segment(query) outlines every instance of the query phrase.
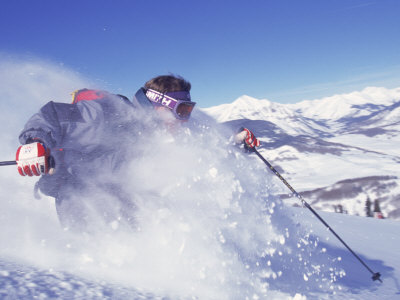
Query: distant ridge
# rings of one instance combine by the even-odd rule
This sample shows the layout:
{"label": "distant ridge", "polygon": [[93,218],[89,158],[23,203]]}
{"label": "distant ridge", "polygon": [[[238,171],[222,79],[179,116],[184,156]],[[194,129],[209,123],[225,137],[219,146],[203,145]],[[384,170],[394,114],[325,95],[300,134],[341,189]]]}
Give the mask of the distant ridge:
{"label": "distant ridge", "polygon": [[388,89],[381,87],[368,87],[360,91],[345,94],[341,94],[314,100],[307,100],[292,104],[282,104],[273,102],[266,99],[259,100],[245,94],[229,104],[224,104],[203,109],[208,114],[214,117],[220,122],[224,122],[237,119],[261,119],[257,117],[270,116],[274,114],[282,115],[287,114],[292,116],[298,114],[304,117],[316,119],[332,119],[336,120],[347,116],[364,115],[374,111],[382,106],[388,106],[400,100],[400,88]]}
{"label": "distant ridge", "polygon": [[[334,206],[340,204],[351,214],[364,215],[364,203],[367,198],[380,200],[384,215],[400,220],[400,88],[388,89],[381,87],[369,87],[360,91],[292,104],[275,103],[266,99],[261,100],[245,95],[230,103],[203,109],[204,112],[226,126],[231,127],[233,132],[242,126],[250,128],[262,142],[259,150],[285,177],[299,191],[303,192],[313,203],[316,208],[334,212]],[[368,177],[368,181],[359,179]],[[384,181],[391,183],[382,185]],[[369,186],[360,187],[364,183]],[[283,187],[283,193],[288,193]],[[333,195],[328,198],[323,195]],[[351,191],[352,187],[358,191]],[[339,191],[346,188],[346,192]],[[336,190],[331,194],[329,190]],[[293,204],[288,198],[288,203]]]}

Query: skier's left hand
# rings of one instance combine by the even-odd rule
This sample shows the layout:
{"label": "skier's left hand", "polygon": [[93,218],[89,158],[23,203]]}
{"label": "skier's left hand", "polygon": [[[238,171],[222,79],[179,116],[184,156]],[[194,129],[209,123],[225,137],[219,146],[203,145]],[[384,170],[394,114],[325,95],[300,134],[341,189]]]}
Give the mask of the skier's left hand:
{"label": "skier's left hand", "polygon": [[249,149],[249,150],[254,148],[260,146],[260,143],[253,133],[253,132],[246,128],[242,127],[239,131],[235,136],[235,142],[238,144],[244,143],[246,148]]}
{"label": "skier's left hand", "polygon": [[34,176],[32,175],[39,176],[43,174],[47,174],[49,171],[49,161],[50,151],[43,144],[38,142],[34,142],[29,144],[23,145],[18,148],[16,155],[16,160],[19,174],[22,176]]}

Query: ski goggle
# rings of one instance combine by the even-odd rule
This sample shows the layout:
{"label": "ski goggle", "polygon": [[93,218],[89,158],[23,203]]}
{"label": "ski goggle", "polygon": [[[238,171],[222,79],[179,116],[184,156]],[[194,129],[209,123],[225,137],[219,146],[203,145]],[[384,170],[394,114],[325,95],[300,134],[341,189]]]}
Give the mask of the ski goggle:
{"label": "ski goggle", "polygon": [[[152,102],[159,105],[169,108],[173,113],[176,118],[180,120],[188,120],[194,107],[196,103],[191,101],[189,92],[184,91],[174,92],[169,92],[164,94],[149,88],[146,92],[146,97]],[[175,98],[186,99],[188,100],[179,100]]]}

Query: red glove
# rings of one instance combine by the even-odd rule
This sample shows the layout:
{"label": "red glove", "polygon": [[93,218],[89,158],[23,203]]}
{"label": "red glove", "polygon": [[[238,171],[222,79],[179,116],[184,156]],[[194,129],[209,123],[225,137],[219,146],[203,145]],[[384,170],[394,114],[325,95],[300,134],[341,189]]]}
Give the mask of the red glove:
{"label": "red glove", "polygon": [[19,147],[16,154],[16,158],[18,170],[21,176],[34,176],[32,175],[39,176],[43,174],[47,174],[49,171],[49,161],[50,151],[42,144],[38,142],[34,142],[34,143],[23,145]]}
{"label": "red glove", "polygon": [[241,128],[238,134],[236,134],[235,139],[236,143],[244,143],[247,148],[254,148],[260,146],[260,142],[250,130],[246,128]]}

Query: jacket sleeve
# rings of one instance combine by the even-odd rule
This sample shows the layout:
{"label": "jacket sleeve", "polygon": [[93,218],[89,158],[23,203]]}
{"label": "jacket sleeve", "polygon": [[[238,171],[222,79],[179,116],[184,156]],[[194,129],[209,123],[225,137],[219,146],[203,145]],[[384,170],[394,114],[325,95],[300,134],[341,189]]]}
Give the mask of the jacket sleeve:
{"label": "jacket sleeve", "polygon": [[62,123],[69,120],[72,121],[79,121],[81,118],[80,114],[75,105],[62,103],[56,103],[51,101],[42,107],[38,113],[34,115],[29,119],[19,137],[19,141],[23,144],[29,143],[32,139],[38,139],[44,142],[46,146],[52,148],[61,144],[63,137],[63,132]]}

